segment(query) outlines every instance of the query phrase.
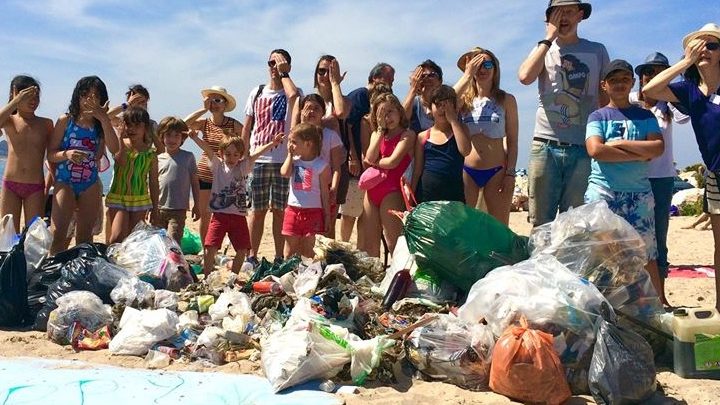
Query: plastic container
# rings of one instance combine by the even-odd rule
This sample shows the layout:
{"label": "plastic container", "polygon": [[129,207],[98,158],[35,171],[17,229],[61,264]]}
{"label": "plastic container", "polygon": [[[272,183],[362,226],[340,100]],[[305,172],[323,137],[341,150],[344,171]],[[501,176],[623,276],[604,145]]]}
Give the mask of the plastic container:
{"label": "plastic container", "polygon": [[691,308],[673,311],[673,332],[674,338],[673,347],[674,373],[684,378],[720,379],[720,315],[715,308]]}
{"label": "plastic container", "polygon": [[266,294],[281,295],[284,291],[281,284],[277,282],[267,281],[262,281],[260,282],[254,282],[252,285],[253,292],[261,294]]}
{"label": "plastic container", "polygon": [[385,295],[382,302],[383,308],[388,309],[398,300],[404,298],[412,282],[412,278],[408,269],[404,269],[399,271],[395,274]]}

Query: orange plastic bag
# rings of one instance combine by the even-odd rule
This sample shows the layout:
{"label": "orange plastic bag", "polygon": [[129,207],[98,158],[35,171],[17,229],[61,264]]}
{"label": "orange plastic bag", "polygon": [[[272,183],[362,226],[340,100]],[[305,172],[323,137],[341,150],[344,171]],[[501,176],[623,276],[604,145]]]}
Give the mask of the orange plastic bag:
{"label": "orange plastic bag", "polygon": [[489,386],[495,392],[525,402],[556,404],[561,404],[571,396],[571,392],[565,377],[564,371],[558,356],[553,349],[553,338],[550,334],[528,328],[527,320],[522,318],[519,326],[510,326],[498,340],[493,350]]}

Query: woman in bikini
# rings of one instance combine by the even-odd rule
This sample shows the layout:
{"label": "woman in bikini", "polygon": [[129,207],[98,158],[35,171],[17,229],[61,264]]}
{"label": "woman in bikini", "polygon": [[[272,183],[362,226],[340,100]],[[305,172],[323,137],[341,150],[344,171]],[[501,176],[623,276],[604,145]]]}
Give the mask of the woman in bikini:
{"label": "woman in bikini", "polygon": [[74,212],[78,210],[75,240],[77,244],[88,242],[92,242],[93,229],[98,219],[98,206],[102,192],[98,179],[98,163],[104,154],[105,149],[114,154],[119,150],[119,142],[107,114],[108,96],[105,84],[96,76],[89,76],[79,80],[73,92],[68,113],[58,119],[48,146],[47,158],[55,172],[53,204],[51,218],[53,229],[53,241],[50,252],[51,256],[68,248],[68,228]]}
{"label": "woman in bikini", "polygon": [[370,116],[372,128],[374,128],[364,160],[366,167],[373,166],[385,172],[387,177],[379,184],[367,191],[363,204],[363,246],[358,248],[367,252],[370,256],[379,257],[381,235],[384,231],[390,253],[394,250],[397,240],[402,232],[402,222],[395,215],[388,213],[388,209],[401,211],[405,209],[400,186],[400,180],[411,161],[416,139],[415,133],[408,129],[408,122],[401,103],[393,94],[387,93],[377,96],[373,99]]}
{"label": "woman in bikini", "polygon": [[[200,91],[203,98],[203,107],[187,116],[184,120],[189,128],[203,133],[203,140],[209,144],[213,151],[217,154],[220,142],[226,137],[241,136],[243,127],[242,123],[225,115],[235,109],[237,100],[224,88],[217,85]],[[209,208],[209,202],[213,179],[211,170],[208,165],[208,156],[203,152],[197,166],[200,185],[200,190],[198,206],[201,214],[200,223],[200,236],[203,241],[207,231],[211,215]],[[211,114],[208,118],[200,119],[207,111]]]}
{"label": "woman in bikini", "polygon": [[467,205],[475,207],[481,190],[490,215],[508,225],[510,208],[515,182],[515,167],[518,149],[518,119],[517,104],[514,96],[500,89],[500,70],[499,61],[491,51],[476,47],[460,57],[456,65],[464,72],[454,87],[458,95],[462,120],[468,126],[472,147],[470,155],[465,158],[464,173],[465,195]]}
{"label": "woman in bikini", "polygon": [[0,215],[13,214],[15,233],[20,232],[21,211],[24,211],[25,226],[37,216],[42,216],[45,204],[45,184],[43,172],[43,164],[49,138],[53,130],[53,124],[50,119],[36,116],[35,112],[39,105],[40,87],[36,80],[27,76],[16,76],[11,82],[9,100],[8,104],[0,110],[0,128],[4,129],[8,143],[8,155],[2,185],[0,211]]}

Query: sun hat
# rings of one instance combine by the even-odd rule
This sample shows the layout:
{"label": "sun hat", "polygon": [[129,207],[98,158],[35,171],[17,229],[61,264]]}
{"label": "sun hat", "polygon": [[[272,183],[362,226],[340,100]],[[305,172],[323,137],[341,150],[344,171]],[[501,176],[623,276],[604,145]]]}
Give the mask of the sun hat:
{"label": "sun hat", "polygon": [[587,19],[590,15],[592,10],[592,6],[588,3],[584,3],[579,0],[550,0],[547,7],[545,14],[546,14],[546,21],[549,20],[551,9],[554,7],[570,5],[576,5],[580,7],[584,14],[582,19]]}
{"label": "sun hat", "polygon": [[697,31],[691,33],[687,35],[683,38],[683,49],[687,47],[688,43],[697,38],[701,36],[708,35],[716,37],[720,41],[720,26],[714,23],[707,23],[701,28]]}
{"label": "sun hat", "polygon": [[466,59],[469,56],[473,56],[478,53],[485,52],[486,50],[482,48],[478,47],[474,47],[460,56],[460,57],[457,61],[457,66],[460,70],[464,72],[465,71]]}
{"label": "sun hat", "polygon": [[224,87],[218,86],[210,86],[212,87],[201,90],[201,95],[205,98],[212,94],[216,94],[220,95],[226,99],[226,107],[225,112],[230,112],[234,110],[236,106],[236,101],[234,97],[230,95]]}
{"label": "sun hat", "polygon": [[643,64],[637,65],[635,68],[635,73],[640,77],[642,70],[646,67],[651,66],[655,66],[670,67],[669,62],[666,56],[658,52],[654,52],[647,56]]}
{"label": "sun hat", "polygon": [[608,64],[603,71],[602,76],[604,81],[611,73],[617,71],[626,71],[633,75],[633,70],[632,66],[627,61],[620,59],[615,59]]}

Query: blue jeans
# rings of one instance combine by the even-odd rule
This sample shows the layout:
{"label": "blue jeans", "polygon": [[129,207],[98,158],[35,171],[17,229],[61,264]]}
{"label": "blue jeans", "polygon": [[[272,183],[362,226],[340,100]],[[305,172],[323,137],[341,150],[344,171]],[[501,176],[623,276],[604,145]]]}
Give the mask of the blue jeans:
{"label": "blue jeans", "polygon": [[529,222],[537,226],[553,221],[559,209],[561,213],[572,207],[577,207],[584,204],[584,194],[587,188],[590,171],[590,158],[584,145],[559,146],[533,140],[530,154],[529,173]]}
{"label": "blue jeans", "polygon": [[651,186],[655,201],[655,206],[654,210],[655,218],[655,228],[657,248],[657,264],[660,276],[665,278],[667,277],[669,265],[668,258],[667,237],[669,225],[670,208],[673,193],[674,177],[666,177],[664,178],[650,178]]}

